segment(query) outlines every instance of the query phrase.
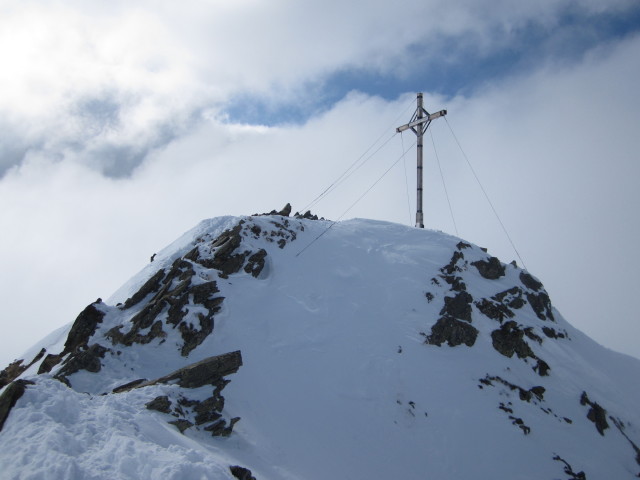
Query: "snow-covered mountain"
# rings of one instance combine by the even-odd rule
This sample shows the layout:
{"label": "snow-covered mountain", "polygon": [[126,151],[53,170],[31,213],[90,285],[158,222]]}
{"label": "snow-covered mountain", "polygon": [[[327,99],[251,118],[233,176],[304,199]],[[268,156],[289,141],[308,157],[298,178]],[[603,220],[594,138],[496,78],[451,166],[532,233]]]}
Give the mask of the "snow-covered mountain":
{"label": "snow-covered mountain", "polygon": [[476,246],[443,233],[370,220],[352,220],[335,224],[282,211],[274,215],[218,218],[204,221],[154,257],[152,262],[108,300],[91,303],[70,325],[55,332],[0,373],[0,478],[7,479],[246,479],[271,480],[384,479],[633,479],[640,471],[640,361],[603,348],[568,324],[555,309],[540,281],[514,264],[504,264]]}

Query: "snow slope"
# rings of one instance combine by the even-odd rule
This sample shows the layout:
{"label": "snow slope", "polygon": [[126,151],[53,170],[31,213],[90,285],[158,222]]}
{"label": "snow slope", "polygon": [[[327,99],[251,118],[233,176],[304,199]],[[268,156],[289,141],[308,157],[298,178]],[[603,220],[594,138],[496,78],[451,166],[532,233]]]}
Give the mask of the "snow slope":
{"label": "snow slope", "polygon": [[[108,300],[87,308],[102,318],[74,349],[64,346],[72,325],[36,345],[25,357],[24,366],[43,346],[49,354],[63,354],[51,371],[39,374],[44,356],[18,376],[33,382],[17,402],[0,433],[0,477],[10,479],[234,479],[229,466],[244,466],[258,479],[518,479],[633,479],[640,471],[637,446],[640,442],[640,361],[603,348],[572,327],[550,304],[538,281],[514,265],[503,265],[479,248],[443,233],[360,219],[338,223],[309,246],[331,223],[278,216],[223,217],[204,221],[168,247]],[[179,418],[196,423],[184,400],[204,402],[211,394],[211,386],[186,389],[172,381],[116,393],[112,389],[137,379],[155,379],[199,360],[237,350],[242,352],[242,367],[228,378],[221,414],[227,428],[233,418],[240,417],[229,436],[212,436],[203,422],[183,431],[168,422]],[[93,344],[106,349],[97,366],[73,371],[68,366]],[[173,296],[161,303],[162,284],[144,290],[161,270]],[[168,414],[144,406],[160,396],[172,403]],[[157,304],[152,320],[139,320]],[[207,304],[196,301],[207,287]],[[211,313],[211,333],[203,319]],[[129,302],[142,289],[136,304]]]}

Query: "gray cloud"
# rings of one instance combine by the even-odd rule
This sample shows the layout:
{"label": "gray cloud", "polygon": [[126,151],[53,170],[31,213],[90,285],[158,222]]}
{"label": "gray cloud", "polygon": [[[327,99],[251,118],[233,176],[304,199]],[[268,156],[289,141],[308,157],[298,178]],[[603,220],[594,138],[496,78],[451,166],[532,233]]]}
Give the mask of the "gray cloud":
{"label": "gray cloud", "polygon": [[[0,173],[23,162],[27,152],[47,154],[53,157],[70,155],[111,176],[130,175],[149,150],[159,148],[190,129],[204,110],[216,112],[233,97],[259,98],[275,112],[310,102],[312,96],[322,99],[323,84],[337,72],[354,70],[407,79],[420,63],[437,72],[442,65],[488,57],[507,48],[526,48],[526,29],[549,33],[548,46],[568,43],[556,29],[569,12],[578,17],[620,15],[636,7],[632,1],[582,2],[579,7],[567,0],[515,5],[511,2],[461,2],[454,5],[434,1],[374,2],[267,2],[258,0],[215,5],[194,1],[171,3],[143,2],[134,6],[122,1],[99,6],[70,1],[44,5],[28,1],[0,8],[0,50],[5,74],[0,81],[0,113],[9,135],[0,138]],[[311,100],[311,112],[327,106]]]}

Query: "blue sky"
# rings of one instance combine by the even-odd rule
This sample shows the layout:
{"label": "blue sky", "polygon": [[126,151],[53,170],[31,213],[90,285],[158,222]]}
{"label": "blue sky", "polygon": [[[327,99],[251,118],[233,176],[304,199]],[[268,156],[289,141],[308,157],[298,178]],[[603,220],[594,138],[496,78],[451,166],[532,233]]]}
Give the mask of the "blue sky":
{"label": "blue sky", "polygon": [[540,23],[534,17],[514,30],[498,29],[493,32],[495,48],[479,52],[473,37],[447,36],[433,38],[427,43],[418,42],[407,46],[403,54],[410,58],[402,71],[383,71],[367,68],[345,68],[331,72],[322,78],[310,80],[306,86],[311,93],[301,101],[262,101],[262,95],[245,92],[229,99],[223,110],[232,122],[271,125],[291,123],[303,123],[311,116],[328,109],[353,90],[391,100],[404,93],[414,91],[418,85],[423,90],[449,98],[459,95],[468,96],[494,82],[501,82],[505,77],[526,75],[545,64],[565,65],[580,62],[586,53],[597,47],[611,45],[640,31],[640,5],[632,4],[621,12],[592,12],[583,10],[575,4],[561,6],[552,25]]}
{"label": "blue sky", "polygon": [[[640,98],[636,84],[640,74],[640,5],[634,0],[519,2],[500,0],[307,1],[263,0],[157,2],[153,1],[94,3],[71,0],[48,2],[25,0],[0,3],[0,129],[0,305],[0,363],[7,363],[53,329],[70,322],[90,301],[107,297],[148,262],[150,256],[204,218],[269,211],[291,201],[295,210],[306,206],[379,138],[390,142],[313,209],[326,218],[365,217],[411,225],[415,210],[412,150],[351,211],[345,212],[413,142],[412,133],[393,137],[395,127],[409,120],[415,106],[415,92],[424,91],[427,111],[448,109],[447,122],[434,122],[431,126],[460,236],[484,247],[507,263],[515,257],[447,127],[451,125],[530,270],[543,281],[556,305],[569,321],[604,345],[640,358],[640,325],[633,300],[640,258],[631,246],[640,242],[640,222],[634,207],[639,204]],[[425,221],[427,227],[455,233],[432,149],[425,153]]]}

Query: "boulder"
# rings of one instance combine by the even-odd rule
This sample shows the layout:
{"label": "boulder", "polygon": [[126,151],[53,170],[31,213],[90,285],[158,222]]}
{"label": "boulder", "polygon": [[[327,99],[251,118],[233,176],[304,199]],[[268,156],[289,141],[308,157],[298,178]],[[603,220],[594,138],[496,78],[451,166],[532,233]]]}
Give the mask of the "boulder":
{"label": "boulder", "polygon": [[476,267],[481,276],[487,279],[494,280],[499,278],[505,275],[505,266],[495,257],[490,257],[488,261],[484,260],[473,262],[470,264]]}
{"label": "boulder", "polygon": [[451,317],[441,317],[432,328],[431,333],[426,339],[426,343],[439,346],[446,342],[451,347],[464,344],[470,347],[473,346],[477,338],[478,330],[468,323]]}
{"label": "boulder", "polygon": [[252,475],[251,470],[240,466],[229,466],[231,473],[236,479],[241,480],[257,480]]}
{"label": "boulder", "polygon": [[471,302],[473,301],[473,297],[467,292],[463,290],[459,292],[453,297],[444,297],[444,306],[440,312],[440,315],[445,315],[470,322],[471,322]]}
{"label": "boulder", "polygon": [[515,354],[520,358],[536,357],[526,341],[523,339],[525,332],[520,328],[516,322],[512,321],[508,321],[503,324],[500,329],[495,330],[491,333],[492,341],[494,349],[503,355],[510,358]]}
{"label": "boulder", "polygon": [[94,306],[102,302],[98,301],[87,306],[78,316],[74,322],[68,334],[62,354],[76,352],[81,348],[86,347],[91,336],[94,334],[98,324],[101,323],[106,314],[98,309]]}

